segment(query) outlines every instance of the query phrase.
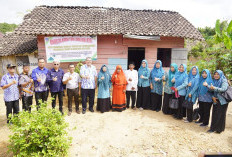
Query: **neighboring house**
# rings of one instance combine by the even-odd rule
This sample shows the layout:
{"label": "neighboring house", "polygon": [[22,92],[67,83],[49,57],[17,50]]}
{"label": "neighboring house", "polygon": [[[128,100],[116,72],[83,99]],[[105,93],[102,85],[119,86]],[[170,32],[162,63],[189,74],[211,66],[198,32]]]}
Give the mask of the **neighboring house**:
{"label": "neighboring house", "polygon": [[[182,63],[187,63],[187,49],[184,48],[184,42],[185,38],[197,40],[204,40],[200,33],[191,23],[178,13],[173,11],[153,10],[133,10],[117,8],[93,7],[69,6],[38,6],[25,16],[23,23],[17,27],[14,33],[28,35],[36,35],[38,43],[38,56],[42,57],[46,57],[46,53],[44,37],[65,36],[97,35],[97,60],[92,62],[99,70],[102,64],[108,64],[111,72],[111,74],[117,64],[121,64],[123,69],[127,69],[128,62],[134,61],[136,65],[136,69],[138,69],[143,58],[148,59],[149,68],[153,68],[153,65],[158,58],[163,62],[163,67],[170,67],[171,62]],[[68,64],[70,63],[62,63],[61,67],[67,70]],[[51,63],[47,65],[51,67]]]}
{"label": "neighboring house", "polygon": [[36,36],[26,35],[21,35],[13,33],[9,33],[5,35],[4,35],[2,39],[0,39],[0,65],[2,65],[0,68],[0,76],[1,76],[7,72],[6,65],[10,63],[16,64],[18,73],[21,73],[22,71],[22,67],[23,63],[30,63],[32,67],[35,66],[33,67],[37,66],[37,40]]}

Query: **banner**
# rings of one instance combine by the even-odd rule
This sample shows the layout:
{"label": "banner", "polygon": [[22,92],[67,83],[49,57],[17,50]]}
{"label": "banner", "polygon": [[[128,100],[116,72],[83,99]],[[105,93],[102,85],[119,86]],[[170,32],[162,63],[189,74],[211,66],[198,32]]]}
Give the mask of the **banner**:
{"label": "banner", "polygon": [[61,62],[75,62],[82,61],[86,59],[86,57],[91,57],[93,61],[97,59],[97,36],[56,36],[54,37],[46,37],[44,38],[45,42],[46,53],[47,63],[51,63],[56,59],[60,61]]}

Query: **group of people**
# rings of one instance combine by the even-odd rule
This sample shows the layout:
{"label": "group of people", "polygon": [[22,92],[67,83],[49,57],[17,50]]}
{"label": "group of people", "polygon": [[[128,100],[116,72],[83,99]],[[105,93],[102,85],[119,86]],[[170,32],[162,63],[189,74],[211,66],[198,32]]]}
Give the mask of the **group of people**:
{"label": "group of people", "polygon": [[[57,59],[53,63],[53,67],[50,71],[45,66],[45,61],[42,57],[38,59],[38,67],[32,70],[31,76],[29,73],[31,67],[27,64],[23,64],[23,72],[18,76],[15,72],[15,65],[11,64],[7,64],[8,73],[3,76],[1,82],[1,86],[4,90],[4,97],[7,113],[7,122],[9,122],[8,114],[12,113],[17,114],[19,111],[19,98],[22,98],[23,109],[30,112],[32,103],[33,94],[35,94],[37,109],[39,108],[41,102],[47,101],[49,91],[54,99],[52,101],[52,107],[55,108],[57,95],[59,102],[59,110],[63,115],[63,101],[64,89],[67,88],[68,104],[68,115],[70,116],[72,112],[72,101],[74,96],[75,107],[76,113],[80,114],[79,105],[79,97],[81,94],[82,102],[82,113],[85,114],[87,107],[87,98],[89,98],[89,111],[94,112],[93,105],[94,107],[95,90],[98,86],[97,106],[96,109],[103,113],[111,110],[121,112],[131,106],[135,111],[137,107],[140,110],[148,109],[159,112],[161,109],[164,114],[174,115],[172,116],[177,119],[184,119],[184,122],[193,122],[193,107],[187,108],[183,107],[183,103],[187,101],[195,104],[198,100],[200,111],[200,118],[197,122],[203,127],[209,125],[210,111],[213,105],[212,121],[208,132],[214,132],[221,133],[225,128],[226,114],[228,103],[222,95],[227,89],[229,85],[226,78],[221,70],[216,70],[213,74],[213,79],[209,70],[205,69],[200,74],[197,66],[193,66],[187,75],[187,65],[182,64],[178,67],[176,63],[172,63],[168,72],[164,71],[160,60],[156,61],[152,70],[148,69],[148,62],[143,60],[138,71],[134,69],[135,67],[133,62],[129,63],[129,69],[124,72],[121,65],[117,65],[112,77],[107,66],[103,64],[98,74],[95,66],[93,66],[91,58],[87,57],[84,65],[80,69],[80,74],[76,73],[74,64],[69,64],[69,70],[66,74],[60,67],[60,63]],[[174,109],[170,107],[170,99],[177,99],[178,103],[178,108]],[[111,90],[112,92],[112,103],[111,100]]]}

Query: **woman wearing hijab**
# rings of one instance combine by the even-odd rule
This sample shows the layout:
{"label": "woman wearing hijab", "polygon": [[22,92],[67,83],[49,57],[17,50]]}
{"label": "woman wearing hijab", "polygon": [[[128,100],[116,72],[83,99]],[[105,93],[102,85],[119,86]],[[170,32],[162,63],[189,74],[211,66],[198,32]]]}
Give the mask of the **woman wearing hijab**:
{"label": "woman wearing hijab", "polygon": [[204,69],[201,73],[201,76],[199,82],[198,94],[198,98],[200,113],[200,119],[195,123],[201,123],[203,124],[199,125],[203,127],[208,125],[209,123],[210,112],[213,101],[212,100],[212,93],[208,88],[203,85],[204,83],[205,82],[210,85],[211,85],[213,81],[209,70],[208,69]]}
{"label": "woman wearing hijab", "polygon": [[173,87],[174,87],[174,83],[172,83],[172,79],[174,78],[175,74],[178,70],[178,67],[176,63],[172,63],[170,67],[169,72],[165,72],[165,74],[164,79],[163,79],[165,83],[164,88],[164,96],[162,110],[164,114],[173,114],[172,109],[169,108],[169,101],[172,97],[172,94],[175,92],[170,88]]}
{"label": "woman wearing hijab", "polygon": [[155,63],[153,68],[151,72],[150,79],[151,95],[150,100],[151,98],[151,109],[154,111],[159,112],[161,109],[162,101],[162,97],[163,85],[162,78],[164,75],[164,71],[162,67],[162,62],[159,60],[158,59]]}
{"label": "woman wearing hijab", "polygon": [[178,92],[178,93],[180,97],[178,98],[179,104],[178,108],[176,112],[173,116],[175,117],[173,118],[179,119],[183,119],[183,117],[186,117],[186,112],[183,108],[182,106],[183,102],[185,99],[186,92],[186,88],[188,84],[188,83],[187,66],[185,64],[181,64],[178,70],[178,72],[176,72],[175,76],[172,80],[173,84],[175,81],[175,91]]}
{"label": "woman wearing hijab", "polygon": [[121,66],[122,65],[117,65],[115,72],[113,73],[111,81],[112,81],[113,87],[113,94],[112,111],[117,111],[121,112],[126,109],[126,97],[125,92],[126,94],[126,88],[127,82],[126,77]]}
{"label": "woman wearing hijab", "polygon": [[111,76],[109,72],[108,67],[106,65],[102,65],[102,66],[98,75],[98,84],[97,82],[98,88],[98,95],[97,106],[97,110],[101,112],[101,113],[108,112],[111,108],[110,94],[111,84]]}
{"label": "woman wearing hijab", "polygon": [[213,106],[212,119],[211,123],[210,130],[208,130],[209,133],[213,132],[220,133],[225,130],[226,114],[228,106],[228,102],[226,100],[222,95],[222,93],[226,91],[229,85],[228,86],[228,82],[226,78],[221,70],[215,70],[213,78],[214,76],[213,83],[210,85],[209,85],[205,82],[203,84],[209,88],[213,91],[213,98],[212,96],[213,102]]}
{"label": "woman wearing hijab", "polygon": [[138,71],[138,87],[137,98],[136,107],[140,109],[140,110],[147,109],[149,108],[150,98],[150,80],[149,82],[150,74],[150,69],[148,68],[148,64],[146,60],[142,60],[141,66],[140,67]]}
{"label": "woman wearing hijab", "polygon": [[[199,79],[199,71],[197,66],[193,66],[190,71],[188,77],[188,83],[187,92],[185,97],[185,101],[186,100],[193,103],[194,105],[196,102],[196,100],[198,96]],[[192,108],[188,109],[184,108],[185,111],[187,111],[187,119],[183,122],[192,122],[193,120],[193,105]]]}

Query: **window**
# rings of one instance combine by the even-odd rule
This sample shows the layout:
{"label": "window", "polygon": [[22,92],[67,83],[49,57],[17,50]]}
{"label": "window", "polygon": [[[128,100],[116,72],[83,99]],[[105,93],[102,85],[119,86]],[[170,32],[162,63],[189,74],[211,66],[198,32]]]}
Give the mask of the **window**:
{"label": "window", "polygon": [[173,49],[169,48],[158,48],[157,51],[157,60],[161,60],[162,62],[162,66],[165,67],[170,67],[171,61],[171,50]]}

